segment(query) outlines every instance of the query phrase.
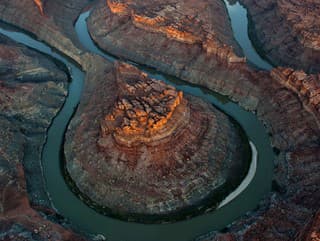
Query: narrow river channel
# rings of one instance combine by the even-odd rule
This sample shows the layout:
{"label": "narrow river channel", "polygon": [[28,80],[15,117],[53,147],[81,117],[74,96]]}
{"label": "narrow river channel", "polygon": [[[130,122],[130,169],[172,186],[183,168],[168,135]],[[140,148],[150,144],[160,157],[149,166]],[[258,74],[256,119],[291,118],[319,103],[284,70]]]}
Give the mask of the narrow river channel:
{"label": "narrow river channel", "polygon": [[[218,230],[223,228],[238,217],[255,208],[259,202],[270,190],[272,175],[274,154],[270,145],[269,137],[263,125],[254,114],[246,111],[227,98],[218,94],[162,74],[156,71],[140,67],[154,78],[161,79],[187,93],[200,97],[216,106],[236,120],[245,131],[249,139],[254,145],[258,154],[258,161],[250,168],[251,172],[238,190],[228,197],[230,198],[223,202],[218,209],[213,212],[201,215],[191,219],[170,224],[158,224],[148,225],[121,221],[104,216],[96,212],[85,204],[72,192],[67,184],[61,171],[61,162],[60,158],[65,130],[80,100],[85,74],[72,63],[43,43],[33,39],[24,33],[14,32],[0,29],[1,33],[19,42],[46,54],[50,55],[66,64],[70,71],[72,79],[69,88],[69,94],[65,104],[60,112],[54,120],[49,130],[47,141],[43,153],[43,169],[48,193],[55,208],[60,214],[67,218],[80,230],[103,235],[110,241],[182,241],[191,240],[197,236],[213,230]],[[84,47],[89,51],[100,55],[111,61],[115,61],[114,57],[102,52],[95,46],[88,33],[86,22],[89,12],[84,12],[79,18],[75,26],[79,38]],[[244,10],[240,5],[232,5],[227,4],[236,40],[238,32],[234,29],[241,23],[245,25],[240,28],[247,28],[246,14],[238,14]],[[263,65],[248,55],[247,58],[261,68],[269,70],[270,66]],[[259,56],[253,48],[251,42],[244,45],[239,42],[240,47],[248,48]],[[249,37],[242,40],[250,42]],[[249,53],[244,48],[244,53]]]}

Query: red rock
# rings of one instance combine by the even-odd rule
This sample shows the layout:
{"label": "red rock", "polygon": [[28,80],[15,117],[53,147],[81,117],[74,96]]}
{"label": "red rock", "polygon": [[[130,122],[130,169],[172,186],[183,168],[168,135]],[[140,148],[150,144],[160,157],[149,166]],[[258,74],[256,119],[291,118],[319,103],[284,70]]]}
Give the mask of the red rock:
{"label": "red rock", "polygon": [[[268,206],[266,201],[260,210],[240,219],[230,227],[230,233],[240,239],[285,240],[292,240],[315,210],[319,189],[316,185],[318,179],[306,175],[306,173],[312,174],[310,168],[301,166],[295,171],[297,180],[302,181],[294,184],[288,175],[293,159],[283,158],[294,150],[301,154],[301,160],[315,159],[312,165],[318,165],[319,160],[308,156],[306,150],[310,148],[319,149],[319,129],[317,75],[307,75],[303,72],[290,69],[278,68],[270,73],[254,71],[241,62],[232,65],[230,61],[224,61],[228,48],[222,44],[212,45],[213,51],[220,53],[208,56],[202,45],[198,46],[201,41],[205,42],[200,30],[184,25],[183,19],[186,14],[180,15],[173,10],[171,15],[165,15],[168,24],[163,26],[177,26],[181,23],[184,32],[191,33],[199,39],[186,41],[169,35],[162,30],[163,22],[159,9],[167,9],[171,6],[169,1],[162,4],[155,2],[150,6],[138,1],[131,1],[123,6],[121,10],[113,12],[101,4],[92,14],[88,22],[91,35],[101,48],[120,57],[151,66],[192,83],[198,84],[227,95],[246,108],[255,111],[260,119],[263,120],[271,134],[272,144],[280,151],[280,155],[276,158],[275,182],[279,184],[281,192],[276,193],[272,208]],[[215,31],[214,39],[224,39],[223,44],[236,46],[228,32],[230,26],[223,10],[219,11],[218,1],[214,11],[216,20],[221,18],[220,25],[211,24],[210,17],[201,18],[203,26],[207,24]],[[283,49],[281,53],[286,60],[297,61],[284,53],[288,46],[282,45],[278,35],[287,35],[287,27],[276,31],[277,35],[273,44],[278,47]],[[130,11],[126,10],[138,11],[139,15],[146,16],[144,27],[135,24]],[[317,61],[306,54],[299,62],[316,69]],[[272,9],[273,6],[265,1],[256,1],[257,8]],[[296,48],[296,43],[292,42],[290,51],[298,56],[301,47]],[[266,29],[279,28],[276,24],[265,21]],[[203,7],[202,2],[191,11],[196,12]],[[289,219],[291,208],[295,209],[293,219]],[[190,2],[178,2],[186,8]],[[213,240],[217,237],[217,233],[211,236]],[[277,16],[271,21],[278,21]],[[209,15],[214,13],[208,10]],[[109,21],[107,26],[104,21]],[[269,227],[280,227],[275,229]],[[264,16],[261,21],[267,18]],[[252,224],[252,229],[248,228]],[[270,201],[271,197],[266,200]]]}
{"label": "red rock", "polygon": [[255,43],[265,54],[271,61],[277,65],[288,66],[306,71],[315,73],[320,71],[320,23],[319,19],[320,5],[319,1],[315,0],[308,0],[304,1],[294,0],[240,0],[248,9],[250,15],[253,22],[251,33],[251,38]]}
{"label": "red rock", "polygon": [[[234,63],[245,62],[244,58],[239,57],[227,43],[231,43],[238,50],[238,46],[232,42],[232,38],[227,38],[231,33],[231,29],[221,27],[220,24],[229,21],[223,14],[216,15],[212,13],[212,9],[216,9],[218,13],[225,11],[223,3],[204,0],[200,1],[189,0],[182,3],[170,0],[162,1],[158,3],[149,4],[142,0],[128,1],[108,0],[106,4],[101,2],[100,9],[96,9],[89,21],[89,26],[94,37],[96,33],[92,25],[102,26],[98,32],[106,32],[105,36],[114,44],[116,32],[112,33],[112,29],[127,22],[127,31],[134,35],[132,41],[129,41],[129,45],[134,46],[139,49],[142,48],[143,40],[136,35],[136,32],[141,32],[148,39],[158,39],[163,44],[158,46],[152,46],[158,50],[171,48],[168,46],[173,46],[181,44],[186,51],[185,55],[192,54],[195,59],[197,57],[193,55],[200,55],[206,58],[214,57],[222,62],[231,64]],[[177,60],[183,52],[177,51]],[[181,60],[182,63],[190,58],[189,55],[186,60]],[[106,25],[104,21],[108,21],[110,24]],[[118,42],[117,44],[127,44]],[[103,42],[98,39],[99,43]]]}
{"label": "red rock", "polygon": [[[115,70],[107,74],[107,79],[97,81],[85,90],[85,94],[73,123],[78,123],[67,134],[65,149],[67,170],[81,191],[99,205],[112,209],[108,213],[112,215],[121,214],[120,218],[126,218],[144,222],[172,220],[188,215],[194,215],[214,206],[226,194],[232,190],[228,185],[234,188],[245,174],[247,169],[246,161],[251,158],[245,156],[244,148],[248,148],[246,140],[241,139],[237,129],[227,116],[217,110],[210,105],[194,97],[186,96],[172,87],[158,80],[150,79],[147,75],[136,68],[127,64],[117,63]],[[204,206],[200,210],[191,208],[196,203]],[[93,120],[101,120],[100,124]],[[96,183],[92,187],[89,183]],[[230,182],[233,178],[238,179]]]}
{"label": "red rock", "polygon": [[320,212],[319,210],[316,214],[310,221],[306,226],[301,232],[301,233],[296,240],[299,241],[319,241],[320,239]]}
{"label": "red rock", "polygon": [[41,14],[41,15],[45,15],[44,14],[43,4],[41,0],[33,0],[34,2],[37,6]]}
{"label": "red rock", "polygon": [[[50,203],[44,185],[40,163],[43,145],[50,123],[63,104],[67,93],[67,75],[54,63],[46,56],[15,43],[0,35],[0,63],[1,67],[0,76],[0,138],[0,191],[1,195],[0,206],[0,226],[1,240],[31,240],[35,238],[39,240],[47,240],[53,237],[59,240],[85,240],[72,231],[46,219],[46,214],[41,210],[41,214],[35,210],[33,206],[45,206],[49,209]],[[30,150],[30,146],[37,146],[36,150]],[[56,213],[51,208],[51,217]],[[38,133],[35,139],[31,133]],[[25,177],[25,173],[30,174]]]}
{"label": "red rock", "polygon": [[[156,67],[162,71],[179,77],[187,81],[201,85],[229,96],[247,109],[255,111],[270,132],[272,143],[281,152],[275,161],[275,181],[281,187],[279,192],[275,192],[262,203],[258,210],[240,218],[230,226],[228,234],[216,234],[211,238],[235,236],[237,240],[247,240],[243,237],[253,240],[293,240],[296,235],[304,232],[307,238],[315,232],[304,229],[318,208],[319,190],[317,170],[319,161],[319,127],[316,113],[318,102],[318,89],[317,85],[318,77],[314,75],[308,76],[303,73],[289,69],[278,69],[270,73],[253,71],[241,63],[233,64],[226,50],[233,46],[235,52],[239,55],[236,45],[232,38],[232,31],[221,1],[211,3],[216,7],[208,14],[215,17],[203,17],[204,23],[209,19],[214,33],[214,39],[218,41],[218,45],[205,46],[204,37],[201,42],[187,43],[163,30],[157,32],[153,31],[147,32],[145,27],[132,24],[131,13],[122,14],[132,1],[126,1],[119,11],[112,14],[104,0],[91,17],[89,23],[92,36],[101,47],[119,56]],[[305,71],[317,71],[319,66],[317,44],[314,40],[318,22],[312,23],[319,9],[311,5],[314,1],[255,1],[244,0],[256,26],[258,42],[264,43],[263,48],[269,53],[268,57],[274,60],[279,59],[279,63],[304,68]],[[72,23],[83,6],[84,2],[71,0],[72,7],[63,7],[62,0],[54,1],[46,1],[46,12],[54,20],[39,21],[38,15],[31,0],[9,0],[0,5],[1,19],[32,32],[74,59],[92,72],[88,73],[88,86],[99,74],[93,65],[98,64],[87,56],[82,60],[78,57],[79,49],[74,48],[75,39]],[[101,118],[95,124],[96,136],[99,136],[100,122],[106,115],[112,106],[86,110],[99,113]],[[107,39],[114,45],[110,46],[96,37],[109,33]],[[196,38],[200,35],[190,27],[182,25],[184,32],[190,31]],[[296,15],[303,16],[302,22],[308,21],[308,26],[300,26]],[[300,12],[288,11],[290,5],[296,5]],[[146,19],[147,15],[139,13],[144,20],[153,23],[156,18]],[[81,126],[82,133],[88,130],[89,126]],[[93,104],[99,104],[101,100],[93,98]],[[305,8],[309,11],[310,18],[303,12]],[[110,96],[107,102],[114,103],[114,98]],[[107,77],[101,74],[98,79],[102,80]],[[100,83],[99,90],[107,84]],[[74,40],[68,43],[66,36]],[[319,227],[316,221],[312,227]],[[142,4],[147,2],[133,2]],[[90,165],[97,165],[94,161]],[[280,8],[286,11],[280,12]]]}

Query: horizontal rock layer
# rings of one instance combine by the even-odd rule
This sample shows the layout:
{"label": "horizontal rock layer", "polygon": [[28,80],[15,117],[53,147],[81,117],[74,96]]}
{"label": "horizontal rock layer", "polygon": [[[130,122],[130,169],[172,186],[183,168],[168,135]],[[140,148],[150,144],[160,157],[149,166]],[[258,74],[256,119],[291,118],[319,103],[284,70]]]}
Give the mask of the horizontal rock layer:
{"label": "horizontal rock layer", "polygon": [[82,238],[65,228],[48,220],[48,219],[57,220],[55,212],[48,208],[50,205],[45,188],[40,165],[42,148],[45,141],[47,130],[51,122],[63,104],[67,93],[67,74],[49,58],[15,43],[1,35],[0,40],[0,122],[1,129],[0,134],[0,191],[1,195],[0,208],[0,240],[82,240]]}
{"label": "horizontal rock layer", "polygon": [[2,0],[0,7],[0,17],[2,21],[11,24],[36,36],[38,39],[47,43],[54,48],[62,52],[67,56],[79,64],[82,63],[82,56],[84,53],[78,40],[73,25],[74,21],[76,20],[82,8],[86,6],[90,1],[76,0],[65,1],[61,0],[37,0],[36,2],[42,2],[43,15],[33,0]]}
{"label": "horizontal rock layer", "polygon": [[[256,112],[258,117],[264,122],[270,133],[272,144],[278,154],[275,162],[275,177],[273,183],[273,192],[262,202],[258,211],[250,213],[240,219],[230,226],[227,234],[212,234],[201,238],[198,240],[251,240],[255,239],[270,240],[293,240],[304,227],[312,214],[316,212],[319,207],[314,202],[318,197],[319,190],[317,176],[311,169],[320,167],[318,155],[315,151],[319,149],[319,123],[317,93],[318,75],[306,75],[306,74],[288,69],[278,68],[270,72],[257,72],[240,62],[234,64],[220,59],[226,59],[226,55],[221,56],[213,55],[206,57],[200,53],[204,50],[196,43],[184,43],[164,35],[161,31],[157,32],[137,27],[133,22],[132,17],[128,17],[124,14],[114,13],[102,2],[92,14],[88,22],[91,35],[100,48],[120,57],[151,66],[168,74],[176,76],[186,81],[203,86],[223,94],[227,95],[247,109]],[[224,29],[216,28],[216,37],[225,36],[226,30],[231,27],[227,19],[220,23],[225,24]],[[210,9],[216,18],[224,19],[226,12],[215,9]],[[149,11],[135,0],[133,9],[139,9],[148,16]],[[178,13],[170,17],[171,23],[183,21]],[[164,9],[167,7],[160,3],[154,2],[151,9]],[[292,181],[291,176],[300,178],[301,182],[297,183]],[[232,36],[227,34],[229,39],[228,44],[233,43]],[[293,165],[294,162],[302,163],[307,160],[305,165]],[[276,32],[280,33],[286,31],[287,27]],[[275,25],[268,22],[269,28]],[[299,157],[290,153],[299,153]],[[304,202],[295,202],[300,198]],[[300,59],[300,64],[305,62]],[[157,18],[153,14],[152,18]],[[290,173],[295,170],[295,174]],[[205,25],[206,21],[201,24]]]}
{"label": "horizontal rock layer", "polygon": [[[134,44],[140,36],[144,36],[144,32],[135,32],[127,25],[116,24],[118,17],[113,21],[104,22],[95,14],[94,18],[99,20],[101,24],[97,24],[96,30],[103,34],[105,27],[111,24],[120,28],[111,28],[115,35],[108,44],[103,44],[101,40],[99,45],[109,51],[119,56],[127,57],[138,62],[145,63],[186,80],[206,87],[229,96],[246,108],[257,111],[259,118],[263,120],[271,134],[273,145],[279,150],[279,154],[275,161],[275,178],[273,195],[262,202],[258,211],[252,212],[240,219],[229,227],[229,233],[225,234],[209,235],[202,240],[247,240],[243,237],[249,237],[253,239],[272,240],[276,239],[285,240],[310,240],[318,231],[316,222],[311,222],[310,218],[317,208],[315,200],[319,200],[316,194],[319,193],[318,181],[312,177],[318,174],[312,174],[311,170],[316,171],[319,166],[319,155],[317,151],[319,147],[319,132],[315,115],[310,112],[311,108],[306,108],[304,94],[299,94],[284,83],[288,80],[284,78],[279,82],[279,78],[271,77],[266,73],[258,73],[250,71],[243,65],[226,66],[214,57],[206,58],[198,53],[204,50],[200,47],[186,48],[176,40],[172,42],[163,38],[164,34],[154,36],[162,45],[154,45],[157,58],[152,55],[147,43],[157,44],[150,36],[143,37],[143,44],[148,46],[137,48]],[[18,26],[34,34],[82,64],[85,69],[94,72],[87,74],[88,87],[95,76],[99,62],[87,55],[79,58],[79,51],[69,43],[76,42],[72,27],[72,23],[80,10],[86,3],[82,1],[71,0],[67,2],[46,0],[44,4],[44,13],[50,15],[48,19],[40,18],[39,11],[31,0],[9,1],[2,2],[0,9],[0,15],[1,19]],[[310,58],[309,49],[300,57],[302,52],[301,47],[292,40],[294,36],[283,42],[281,35],[286,36],[291,34],[291,27],[278,27],[274,20],[279,22],[274,10],[270,10],[268,16],[264,16],[262,11],[255,15],[251,10],[251,16],[260,17],[267,26],[257,28],[257,34],[264,29],[274,28],[279,35],[266,34],[281,44],[275,43],[271,45],[279,47],[270,52],[268,47],[264,47],[274,61],[284,56],[281,62],[307,70],[316,72],[314,65],[314,57]],[[226,11],[217,9],[212,10],[218,23],[217,35],[223,36],[226,31],[230,32],[222,42],[237,48],[232,38],[230,25],[226,17]],[[271,6],[263,7],[264,1],[256,1],[256,8],[266,12]],[[59,28],[47,23],[53,16]],[[293,195],[298,200],[304,200],[291,207]],[[129,40],[124,39],[129,45],[122,48],[123,43],[119,44],[127,35]],[[70,37],[73,41],[65,41],[66,36]],[[104,14],[105,9],[100,9],[99,14]],[[306,233],[303,235],[295,236],[298,233]],[[97,36],[93,34],[94,38],[98,42]],[[119,42],[114,44],[114,38]],[[12,230],[18,230],[15,226]],[[265,20],[270,18],[271,22]]]}
{"label": "horizontal rock layer", "polygon": [[239,2],[243,3],[248,10],[250,16],[251,24],[250,32],[251,38],[255,44],[267,58],[271,60],[276,65],[288,66],[306,71],[315,73],[320,71],[320,24],[319,20],[320,4],[318,0],[309,0],[305,1],[293,0],[242,0]]}
{"label": "horizontal rock layer", "polygon": [[67,133],[65,148],[67,170],[73,181],[83,194],[102,207],[108,207],[109,214],[144,222],[179,219],[187,215],[193,215],[212,207],[229,192],[239,184],[246,173],[250,158],[248,142],[240,137],[239,128],[226,116],[210,105],[194,97],[186,96],[160,81],[148,78],[146,74],[127,64],[117,63],[115,69],[107,74],[106,78],[98,81],[85,90],[85,95]]}

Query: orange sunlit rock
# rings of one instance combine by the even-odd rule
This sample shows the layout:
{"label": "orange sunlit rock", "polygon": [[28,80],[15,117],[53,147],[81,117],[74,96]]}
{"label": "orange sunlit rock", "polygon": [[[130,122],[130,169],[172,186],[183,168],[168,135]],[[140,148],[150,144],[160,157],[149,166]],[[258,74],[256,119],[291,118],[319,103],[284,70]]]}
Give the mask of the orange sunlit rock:
{"label": "orange sunlit rock", "polygon": [[[73,119],[73,123],[77,123],[73,128],[72,134],[67,137],[66,151],[68,171],[83,193],[95,200],[98,204],[109,208],[110,212],[122,213],[125,220],[132,211],[138,214],[133,220],[138,220],[146,215],[151,215],[160,220],[171,219],[173,214],[184,208],[194,210],[189,204],[197,206],[221,188],[226,189],[233,185],[238,185],[240,179],[234,180],[236,176],[241,177],[247,169],[244,145],[241,141],[238,130],[228,117],[208,103],[180,91],[162,81],[150,78],[146,73],[131,65],[117,62],[111,71],[103,78],[99,78],[96,83],[92,80],[91,87],[85,93],[78,110],[80,114]],[[87,189],[87,183],[96,183]],[[194,212],[202,212],[200,207]],[[235,172],[243,173],[238,176]],[[164,214],[169,214],[167,219]]]}
{"label": "orange sunlit rock", "polygon": [[[116,1],[106,0],[107,4],[112,12],[114,13],[121,14],[125,14],[129,13],[127,11],[128,8],[126,3],[122,3],[121,1]],[[127,2],[129,2],[128,0]]]}
{"label": "orange sunlit rock", "polygon": [[44,14],[43,4],[41,0],[33,0],[34,2],[37,6],[41,14],[41,15],[45,15]]}
{"label": "orange sunlit rock", "polygon": [[[245,58],[239,57],[235,54],[232,48],[221,44],[220,40],[216,38],[215,33],[210,25],[203,25],[203,21],[200,16],[202,15],[193,9],[194,1],[190,0],[183,4],[169,0],[164,1],[161,6],[153,5],[140,0],[133,0],[129,1],[121,0],[107,0],[107,5],[112,13],[121,17],[126,16],[130,16],[132,23],[138,28],[151,32],[160,33],[166,35],[169,39],[188,44],[199,44],[205,52],[210,55],[216,55],[229,63],[246,62]],[[205,10],[208,6],[206,2],[197,2],[200,12]]]}
{"label": "orange sunlit rock", "polygon": [[[118,64],[117,68],[119,72],[117,78],[119,89],[121,89],[121,93],[118,97],[118,101],[114,104],[113,108],[102,123],[101,128],[103,138],[111,133],[118,143],[130,146],[137,142],[150,142],[162,138],[173,131],[177,127],[181,117],[175,113],[187,112],[187,101],[183,99],[183,93],[168,85],[161,81],[150,79],[146,79],[144,75],[139,78],[123,74],[131,71],[135,72],[135,68],[126,64]],[[168,121],[174,119],[171,123],[167,125]]]}

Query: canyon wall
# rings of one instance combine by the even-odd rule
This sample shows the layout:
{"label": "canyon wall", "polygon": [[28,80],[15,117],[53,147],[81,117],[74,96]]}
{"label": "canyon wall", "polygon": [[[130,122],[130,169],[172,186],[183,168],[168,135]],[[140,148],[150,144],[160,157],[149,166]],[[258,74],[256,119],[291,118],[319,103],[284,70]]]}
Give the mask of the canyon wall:
{"label": "canyon wall", "polygon": [[320,24],[319,20],[320,4],[317,0],[309,0],[305,1],[293,0],[239,0],[248,10],[250,21],[250,36],[256,46],[270,61],[276,65],[291,67],[297,69],[302,69],[306,72],[311,73],[316,73],[320,71]]}
{"label": "canyon wall", "polygon": [[[318,176],[315,172],[320,165],[318,156],[319,144],[319,117],[317,89],[318,75],[308,75],[300,71],[282,68],[276,68],[270,72],[258,71],[253,70],[241,61],[233,63],[226,61],[230,48],[226,46],[223,55],[208,55],[202,45],[196,40],[182,41],[180,37],[169,36],[162,29],[163,12],[170,8],[170,14],[165,14],[167,22],[175,26],[184,25],[184,19],[192,18],[201,8],[203,2],[199,3],[199,8],[190,2],[179,2],[190,8],[191,13],[178,11],[179,7],[169,2],[154,2],[152,6],[145,6],[142,2],[134,1],[124,4],[118,9],[112,11],[112,4],[101,1],[91,15],[88,23],[91,35],[100,48],[117,56],[139,63],[148,65],[168,74],[173,75],[191,83],[197,84],[226,95],[248,110],[254,111],[265,124],[277,155],[274,161],[275,169],[275,174],[272,193],[262,201],[258,210],[247,214],[228,227],[226,234],[213,233],[199,238],[199,240],[251,240],[255,239],[270,240],[294,240],[300,231],[304,229],[310,218],[319,208],[315,201],[319,199]],[[226,45],[232,45],[236,55],[240,56],[231,34],[231,29],[224,7],[218,8],[220,2],[216,2],[215,8],[206,8],[209,13],[221,20],[219,25],[210,25],[216,39],[228,38]],[[131,12],[138,12],[139,16],[144,15],[146,19],[143,27],[135,23]],[[188,27],[188,33],[198,38],[201,27],[194,29]],[[208,17],[199,21],[201,25],[206,26]],[[224,48],[223,44],[214,48]]]}
{"label": "canyon wall", "polygon": [[63,104],[67,94],[68,82],[68,76],[62,69],[49,58],[14,42],[0,35],[0,120],[1,126],[0,137],[0,191],[1,195],[0,210],[0,240],[83,240],[80,236],[76,235],[71,231],[49,220],[54,220],[58,223],[59,219],[55,212],[50,209],[51,205],[47,195],[40,165],[42,148],[46,138],[46,133],[52,120],[58,112]]}
{"label": "canyon wall", "polygon": [[[176,2],[155,3],[145,15],[139,6],[149,2],[129,1],[125,4],[118,0],[119,6],[113,12],[106,1],[101,1],[93,12],[89,22],[89,28],[92,36],[101,48],[115,55],[148,65],[187,81],[227,95],[246,109],[256,112],[270,133],[272,144],[278,154],[274,161],[275,171],[272,193],[261,202],[258,209],[245,215],[225,229],[225,233],[211,233],[198,239],[203,240],[311,240],[318,235],[319,174],[319,127],[317,87],[319,76],[306,74],[290,69],[277,68],[270,73],[255,71],[244,64],[239,48],[232,36],[231,28],[222,2],[218,1],[212,2],[200,1],[198,5],[188,1],[189,6],[179,7]],[[297,5],[295,1],[256,1],[242,0],[248,8],[255,28],[257,42],[268,57],[276,63],[290,66],[310,72],[317,72],[319,66],[317,42],[317,26],[310,17],[318,12],[315,1],[303,1],[296,11],[287,11],[285,6]],[[88,72],[85,88],[90,88],[90,82],[96,78],[105,78],[104,71],[108,72],[111,67],[99,66],[108,64],[85,53],[76,42],[72,24],[79,12],[87,3],[80,1],[69,1],[64,5],[59,1],[43,1],[44,17],[32,0],[4,0],[0,7],[0,18],[5,21],[34,34],[83,66]],[[33,230],[33,236],[41,230],[43,236],[47,234],[44,230],[49,226],[53,230],[57,227],[46,224],[40,228],[41,220],[39,214],[29,209],[21,166],[15,161],[6,162],[8,153],[1,151],[3,165],[10,175],[1,175],[2,188],[11,183],[7,188],[12,197],[18,195],[19,205],[10,199],[0,208],[9,213],[14,210],[30,212],[37,222],[31,225],[26,218],[22,228],[18,219],[3,219],[1,227],[6,238],[14,232],[18,234],[25,230]],[[1,119],[1,126],[8,126],[0,136],[4,136],[3,143],[19,140],[20,144],[5,146],[0,150],[9,150],[14,160],[22,160],[24,136],[10,122]],[[208,26],[200,29],[186,28],[176,34],[182,24],[169,28],[167,24],[163,30],[155,30],[154,25],[163,9],[166,18],[171,23],[179,23],[180,18],[188,20],[189,15],[199,25],[206,25],[206,18],[210,19]],[[213,45],[213,54],[206,52],[204,33],[207,29],[213,35],[217,46]],[[135,9],[134,13],[144,17],[147,26],[142,26],[133,21],[132,13],[124,13],[128,7]],[[307,22],[309,30],[301,35],[304,30],[298,23],[301,5],[305,12],[302,16]],[[175,16],[174,9],[191,9],[190,13]],[[66,239],[72,237],[68,231],[61,231]],[[5,95],[2,101],[8,101],[9,96]],[[202,10],[197,13],[197,6],[202,6]],[[234,61],[228,56],[239,56]],[[38,92],[34,94],[25,96],[38,96]],[[181,35],[188,31],[187,37]],[[192,35],[196,40],[190,41]],[[309,3],[311,7],[303,7]],[[12,240],[17,240],[17,234]],[[24,89],[19,93],[26,93]],[[47,7],[51,4],[56,7]],[[189,42],[183,41],[185,37]],[[23,76],[28,76],[26,71]],[[279,12],[279,6],[283,11]]]}

